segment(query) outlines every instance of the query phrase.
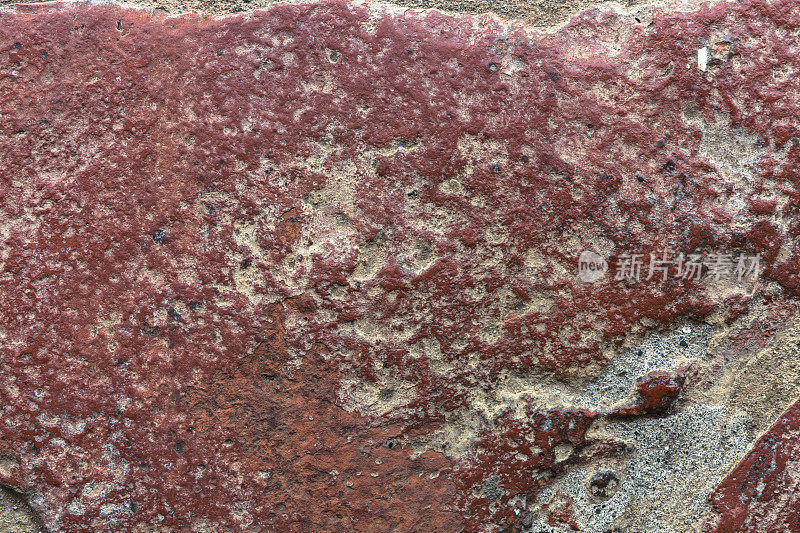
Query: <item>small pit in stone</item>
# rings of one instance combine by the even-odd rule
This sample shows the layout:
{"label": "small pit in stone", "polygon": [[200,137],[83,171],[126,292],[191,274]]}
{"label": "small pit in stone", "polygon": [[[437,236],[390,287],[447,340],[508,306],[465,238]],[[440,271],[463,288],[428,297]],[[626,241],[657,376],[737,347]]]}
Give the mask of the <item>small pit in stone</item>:
{"label": "small pit in stone", "polygon": [[615,494],[619,486],[619,479],[614,472],[608,471],[600,471],[602,472],[597,472],[589,479],[589,491],[594,497],[602,500],[606,500]]}

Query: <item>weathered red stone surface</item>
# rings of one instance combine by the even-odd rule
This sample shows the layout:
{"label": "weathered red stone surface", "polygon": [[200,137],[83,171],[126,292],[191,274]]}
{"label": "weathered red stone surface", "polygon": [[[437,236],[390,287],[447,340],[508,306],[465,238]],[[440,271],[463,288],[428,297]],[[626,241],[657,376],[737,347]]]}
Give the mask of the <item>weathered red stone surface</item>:
{"label": "weathered red stone surface", "polygon": [[[625,252],[727,250],[761,253],[766,278],[796,297],[800,286],[799,90],[798,11],[792,1],[747,1],[661,13],[649,23],[611,13],[589,11],[551,34],[488,18],[412,12],[397,13],[339,2],[274,6],[267,11],[220,18],[193,16],[161,18],[111,5],[38,5],[0,14],[0,242],[0,401],[2,446],[17,464],[0,481],[30,491],[45,524],[58,531],[125,530],[150,524],[183,530],[193,526],[289,531],[450,531],[524,527],[527,501],[569,465],[616,452],[619,444],[593,441],[585,431],[599,415],[590,408],[541,405],[522,394],[516,405],[487,416],[473,451],[458,456],[418,445],[509,375],[573,378],[602,365],[625,338],[685,316],[700,319],[722,312],[731,321],[749,305],[749,294],[707,291],[701,282],[585,284],[573,275],[577,254],[603,240],[616,256]],[[760,157],[750,176],[733,176],[703,153],[701,123],[715,123],[715,113],[756,138]],[[733,480],[720,488],[716,510],[740,525],[739,505],[754,509],[753,497],[729,497]],[[573,526],[571,502],[553,501],[549,521]],[[696,50],[707,43],[713,52],[708,72],[697,69]],[[578,450],[566,461],[557,456],[559,444]],[[792,441],[771,449],[793,453]]]}
{"label": "weathered red stone surface", "polygon": [[717,488],[712,497],[712,506],[720,514],[707,524],[704,530],[717,532],[740,531],[800,531],[800,479],[797,465],[800,458],[800,403],[795,403],[783,415],[757,442],[745,458]]}

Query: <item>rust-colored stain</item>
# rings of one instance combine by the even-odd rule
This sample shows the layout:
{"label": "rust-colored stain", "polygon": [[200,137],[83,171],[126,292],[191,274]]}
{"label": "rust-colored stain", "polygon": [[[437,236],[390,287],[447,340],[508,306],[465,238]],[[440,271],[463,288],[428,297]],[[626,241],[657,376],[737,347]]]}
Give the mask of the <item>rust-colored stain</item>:
{"label": "rust-colored stain", "polygon": [[682,373],[674,376],[664,371],[655,371],[638,379],[636,383],[636,396],[631,403],[615,409],[610,415],[615,416],[631,416],[647,414],[657,414],[666,412],[670,407],[678,395],[685,379]]}
{"label": "rust-colored stain", "polygon": [[[731,320],[748,309],[749,293],[707,290],[703,281],[680,279],[635,284],[612,279],[624,253],[729,251],[761,254],[764,279],[779,284],[790,297],[800,293],[800,187],[798,36],[800,14],[793,2],[745,0],[659,14],[649,23],[590,9],[554,33],[542,33],[487,17],[383,9],[338,1],[274,6],[267,10],[221,18],[194,15],[164,18],[109,4],[45,4],[0,13],[0,445],[14,466],[3,470],[0,481],[34,493],[33,503],[48,528],[65,531],[124,531],[151,525],[182,530],[192,525],[280,531],[477,531],[495,525],[509,531],[526,526],[526,505],[554,476],[615,446],[590,439],[586,431],[598,415],[591,408],[544,405],[521,393],[513,407],[484,411],[471,451],[459,455],[426,440],[509,375],[535,381],[538,374],[567,381],[601,365],[627,338],[685,317],[699,320],[721,311]],[[703,128],[716,123],[753,135],[758,159],[743,176],[712,160],[703,144]],[[644,402],[632,416],[662,411],[677,394],[678,383],[653,375],[638,386]],[[724,483],[714,503],[727,522],[740,524],[759,496],[728,495],[736,481]],[[587,248],[610,256],[610,276],[592,285],[575,277],[578,255]],[[553,501],[549,521],[577,528],[570,501]],[[706,72],[697,67],[697,48],[708,44],[713,55]],[[781,455],[796,449],[794,433],[767,451]],[[564,460],[556,453],[566,445],[576,452]]]}
{"label": "rust-colored stain", "polygon": [[[394,529],[413,531],[446,531],[462,520],[450,503],[455,494],[455,486],[450,480],[451,465],[441,454],[427,452],[414,459],[409,458],[408,450],[398,444],[403,429],[396,425],[374,426],[362,417],[346,412],[331,401],[335,397],[334,382],[326,376],[331,370],[322,357],[322,348],[310,351],[303,360],[294,362],[288,356],[284,339],[284,307],[278,305],[271,309],[263,332],[264,340],[241,365],[214,375],[209,386],[189,387],[184,398],[193,424],[188,435],[174,435],[176,448],[182,453],[187,439],[200,441],[215,451],[212,461],[235,465],[238,472],[257,478],[261,483],[249,486],[252,496],[247,501],[260,507],[261,521],[280,531],[386,531]],[[196,494],[208,515],[223,521],[230,510],[230,502],[219,500],[215,492],[203,490],[208,485],[218,483],[209,469],[211,461],[207,460],[197,464],[198,477],[170,480],[178,487]],[[220,436],[228,436],[219,448]]]}

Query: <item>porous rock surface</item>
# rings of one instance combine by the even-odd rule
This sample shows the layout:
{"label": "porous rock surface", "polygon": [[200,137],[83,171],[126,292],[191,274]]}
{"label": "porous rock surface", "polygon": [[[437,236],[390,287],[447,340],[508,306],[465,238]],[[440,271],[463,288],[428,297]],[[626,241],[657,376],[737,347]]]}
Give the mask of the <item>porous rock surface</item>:
{"label": "porous rock surface", "polygon": [[[163,14],[111,4],[40,4],[0,11],[0,482],[26,497],[47,530],[60,531],[797,531],[799,428],[797,303],[800,261],[800,133],[800,11],[788,0],[652,6],[634,11],[594,8],[547,32],[487,15],[459,15],[335,1],[287,4],[225,17]],[[617,280],[611,274],[591,284],[576,276],[577,258],[587,248],[610,258],[612,273],[623,253],[759,253],[764,272],[750,284],[720,283],[713,279]]]}

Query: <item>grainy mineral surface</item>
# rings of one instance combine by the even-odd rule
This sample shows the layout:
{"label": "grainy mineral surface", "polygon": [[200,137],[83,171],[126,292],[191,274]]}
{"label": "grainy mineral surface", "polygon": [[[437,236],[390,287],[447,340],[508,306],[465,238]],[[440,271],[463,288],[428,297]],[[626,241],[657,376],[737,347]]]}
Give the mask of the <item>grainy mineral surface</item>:
{"label": "grainy mineral surface", "polygon": [[[33,4],[0,10],[0,481],[6,488],[0,523],[10,531],[307,531],[799,531],[800,370],[797,298],[800,294],[800,10],[788,0],[596,7],[546,31],[520,20],[332,0],[287,4],[221,17],[94,3]],[[617,280],[628,254],[661,257],[664,250],[699,256],[760,257],[758,276],[686,275],[659,271]],[[578,273],[584,250],[606,259],[608,271],[591,280]]]}

